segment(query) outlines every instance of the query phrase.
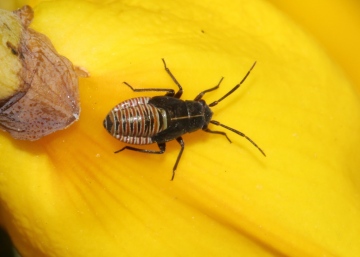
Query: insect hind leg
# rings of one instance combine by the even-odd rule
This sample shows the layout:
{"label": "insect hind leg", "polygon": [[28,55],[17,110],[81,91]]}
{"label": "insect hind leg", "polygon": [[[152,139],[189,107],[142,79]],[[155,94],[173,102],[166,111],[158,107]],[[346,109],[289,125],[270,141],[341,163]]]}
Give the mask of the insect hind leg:
{"label": "insect hind leg", "polygon": [[150,92],[148,91],[157,92],[166,92],[165,96],[173,96],[175,95],[175,91],[172,89],[153,88],[144,88],[136,89],[132,87],[129,83],[125,82],[122,82],[126,85],[134,92],[146,92],[144,91]]}
{"label": "insect hind leg", "polygon": [[[143,153],[154,154],[162,154],[165,152],[166,148],[166,143],[158,143],[159,150],[156,150],[142,149],[129,146],[126,146],[121,149],[114,152],[114,153],[118,153],[123,151],[124,150],[129,150]],[[172,180],[174,179],[176,170],[181,157],[184,149],[184,142],[182,138],[181,137],[177,137],[179,138],[176,138],[177,142],[180,144],[181,148],[181,149],[176,160],[175,164],[173,168],[173,173],[171,179]]]}
{"label": "insect hind leg", "polygon": [[143,153],[156,154],[162,154],[164,153],[166,148],[166,144],[164,143],[158,143],[159,150],[156,150],[142,149],[129,146],[126,146],[121,149],[114,152],[114,153],[118,153],[123,151],[124,150],[128,150],[135,151]]}

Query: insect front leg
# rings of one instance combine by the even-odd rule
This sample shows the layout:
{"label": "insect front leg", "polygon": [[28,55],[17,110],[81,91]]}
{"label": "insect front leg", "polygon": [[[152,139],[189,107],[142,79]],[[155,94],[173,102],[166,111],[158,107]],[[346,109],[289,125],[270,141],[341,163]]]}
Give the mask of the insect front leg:
{"label": "insect front leg", "polygon": [[218,89],[221,83],[224,78],[225,77],[222,77],[219,82],[215,87],[205,90],[201,92],[195,97],[194,101],[199,101],[201,98],[202,100],[202,98],[204,94],[215,90]]}
{"label": "insect front leg", "polygon": [[257,62],[255,62],[245,76],[240,82],[239,84],[238,84],[222,97],[216,101],[215,101],[208,105],[210,107],[216,106],[217,104],[226,98],[238,89],[246,79],[247,78],[254,67],[256,63]]}
{"label": "insect front leg", "polygon": [[220,123],[220,122],[213,120],[212,120],[209,122],[215,125],[220,126],[229,130],[245,138],[246,139],[252,144],[265,156],[266,156],[266,155],[262,149],[250,138],[244,134],[244,133],[234,129],[225,125]]}
{"label": "insect front leg", "polygon": [[232,142],[229,138],[225,132],[219,131],[213,131],[206,127],[207,128],[203,128],[203,131],[214,134],[219,134],[225,136],[230,143],[232,143]]}

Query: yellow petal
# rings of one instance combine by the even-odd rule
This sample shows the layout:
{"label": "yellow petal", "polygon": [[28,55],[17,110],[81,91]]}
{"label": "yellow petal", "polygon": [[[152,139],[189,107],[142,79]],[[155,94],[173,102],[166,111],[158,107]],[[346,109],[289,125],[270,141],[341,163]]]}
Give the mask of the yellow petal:
{"label": "yellow petal", "polygon": [[330,5],[326,0],[315,1],[307,0],[299,2],[282,0],[271,0],[269,1],[278,7],[302,26],[314,36],[322,45],[333,59],[343,67],[359,90],[360,88],[360,76],[358,69],[360,57],[360,52],[356,50],[360,44],[360,34],[358,29],[360,25],[360,3],[357,1],[332,1]]}
{"label": "yellow petal", "polygon": [[[357,149],[360,139],[360,106],[358,98],[346,77],[317,44],[296,26],[266,3],[250,1],[233,2],[207,1],[195,4],[181,1],[162,2],[154,0],[150,2],[115,1],[108,5],[76,1],[43,2],[36,6],[33,27],[49,37],[60,54],[66,56],[76,65],[87,69],[92,77],[80,81],[82,113],[78,124],[33,143],[16,141],[3,132],[0,138],[3,160],[0,165],[1,221],[23,256],[175,256],[268,256],[278,255],[301,256],[357,256],[360,251],[358,240],[360,233],[359,183]],[[165,58],[168,66],[184,88],[183,99],[192,99],[201,91],[215,86],[221,77],[226,77],[219,89],[204,96],[208,103],[218,99],[241,80],[255,60],[257,65],[240,89],[213,109],[215,119],[250,136],[267,154],[266,159],[245,139],[228,132],[233,143],[229,144],[225,138],[200,131],[184,136],[185,150],[174,181],[170,181],[171,171],[180,147],[176,142],[169,142],[165,155],[148,155],[126,151],[112,154],[125,145],[111,137],[102,126],[102,120],[113,106],[126,99],[143,95],[132,91],[121,82],[126,81],[136,88],[177,88],[164,70],[161,58]],[[152,145],[143,148],[157,149]]]}

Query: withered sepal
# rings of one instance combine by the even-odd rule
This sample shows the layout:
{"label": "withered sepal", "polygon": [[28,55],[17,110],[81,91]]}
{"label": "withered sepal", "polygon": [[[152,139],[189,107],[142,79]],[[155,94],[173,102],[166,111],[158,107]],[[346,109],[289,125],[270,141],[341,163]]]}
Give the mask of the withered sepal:
{"label": "withered sepal", "polygon": [[[9,14],[16,18],[21,26],[21,30],[20,37],[17,44],[16,40],[3,42],[0,48],[5,47],[10,55],[16,56],[21,64],[21,68],[17,74],[19,81],[11,95],[0,99],[0,128],[8,132],[16,139],[29,140],[36,140],[44,136],[67,127],[79,118],[80,112],[78,82],[78,77],[72,64],[67,58],[58,54],[49,39],[44,35],[33,30],[28,27],[33,17],[33,11],[30,6],[25,6]],[[12,31],[11,25],[4,22],[2,27],[6,29],[8,33]]]}

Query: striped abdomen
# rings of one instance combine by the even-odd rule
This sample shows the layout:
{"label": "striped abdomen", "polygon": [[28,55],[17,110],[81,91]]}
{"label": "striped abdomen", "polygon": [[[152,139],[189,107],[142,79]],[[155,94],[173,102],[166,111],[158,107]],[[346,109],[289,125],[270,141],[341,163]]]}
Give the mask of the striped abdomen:
{"label": "striped abdomen", "polygon": [[104,121],[104,127],[114,137],[123,142],[131,144],[153,144],[152,137],[167,128],[167,119],[165,110],[158,108],[148,103],[150,99],[149,97],[140,97],[138,98],[133,98],[125,101],[115,106],[106,117]]}

